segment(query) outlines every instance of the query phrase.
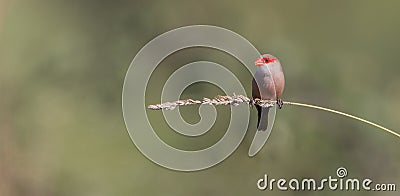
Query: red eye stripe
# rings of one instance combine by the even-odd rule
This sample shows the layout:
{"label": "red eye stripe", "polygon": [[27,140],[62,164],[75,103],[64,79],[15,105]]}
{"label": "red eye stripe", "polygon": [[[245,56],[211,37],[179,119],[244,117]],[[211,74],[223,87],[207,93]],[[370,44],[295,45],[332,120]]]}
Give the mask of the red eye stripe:
{"label": "red eye stripe", "polygon": [[268,58],[263,58],[263,60],[265,63],[269,63],[274,62],[277,60],[274,58],[270,58],[266,57]]}

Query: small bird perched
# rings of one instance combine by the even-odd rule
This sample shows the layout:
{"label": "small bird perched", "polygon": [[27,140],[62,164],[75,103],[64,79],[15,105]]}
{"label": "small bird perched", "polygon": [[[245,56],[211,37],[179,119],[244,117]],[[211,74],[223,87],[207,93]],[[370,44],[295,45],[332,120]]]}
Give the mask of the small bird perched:
{"label": "small bird perched", "polygon": [[[257,98],[265,100],[277,100],[277,104],[281,109],[283,104],[281,99],[280,99],[283,92],[285,83],[283,70],[281,65],[278,59],[272,55],[268,54],[264,54],[254,62],[257,68],[253,78],[252,85],[252,98],[255,99]],[[270,108],[260,106],[256,104],[256,108],[258,113],[257,131],[265,131],[268,126],[268,113]]]}

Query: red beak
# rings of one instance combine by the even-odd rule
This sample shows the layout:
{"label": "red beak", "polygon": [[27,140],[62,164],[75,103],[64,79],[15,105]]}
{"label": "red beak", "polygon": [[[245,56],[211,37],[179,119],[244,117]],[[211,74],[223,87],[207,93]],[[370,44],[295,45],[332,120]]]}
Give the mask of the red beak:
{"label": "red beak", "polygon": [[257,60],[256,58],[255,65],[258,66],[263,66],[264,64],[264,58],[258,58]]}

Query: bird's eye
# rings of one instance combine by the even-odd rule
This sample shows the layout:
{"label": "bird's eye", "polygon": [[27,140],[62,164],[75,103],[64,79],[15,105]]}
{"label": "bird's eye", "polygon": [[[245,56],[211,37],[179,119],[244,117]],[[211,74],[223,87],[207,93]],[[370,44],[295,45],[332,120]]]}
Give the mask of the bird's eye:
{"label": "bird's eye", "polygon": [[265,63],[268,63],[269,62],[269,58],[264,58]]}

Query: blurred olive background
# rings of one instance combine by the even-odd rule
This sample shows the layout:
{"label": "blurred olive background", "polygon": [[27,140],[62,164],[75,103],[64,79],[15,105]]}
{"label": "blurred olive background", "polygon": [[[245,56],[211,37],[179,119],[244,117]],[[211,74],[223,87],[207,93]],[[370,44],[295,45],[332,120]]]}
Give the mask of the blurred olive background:
{"label": "blurred olive background", "polygon": [[[196,24],[217,25],[234,31],[245,37],[263,53],[270,53],[280,57],[286,76],[286,87],[283,99],[323,105],[351,113],[400,131],[400,69],[399,62],[400,40],[400,1],[260,1],[256,2],[234,1],[98,1],[6,0],[0,3],[0,195],[232,195],[319,195],[319,192],[295,191],[258,191],[256,181],[266,173],[273,178],[324,178],[335,175],[337,167],[346,167],[350,177],[372,179],[377,183],[396,183],[400,190],[400,162],[399,139],[375,128],[343,117],[311,109],[287,106],[277,112],[274,128],[267,144],[255,158],[248,158],[247,153],[255,129],[256,111],[252,108],[252,118],[246,137],[235,153],[217,166],[198,172],[177,172],[160,167],[144,157],[132,143],[124,125],[121,108],[121,96],[124,77],[131,61],[140,48],[157,35],[181,26]],[[173,71],[191,61],[206,60],[222,64],[235,73],[250,94],[251,75],[237,60],[222,52],[201,47],[177,52],[163,61],[152,76],[146,95],[146,104],[159,103],[163,84]],[[168,129],[160,111],[148,111],[149,118],[161,137],[170,144],[186,149],[196,149],[214,144],[223,135],[229,120],[229,108],[221,106],[218,110],[217,122],[207,135],[196,138],[186,138]],[[212,97],[223,92],[214,85],[199,83],[187,88],[181,98]],[[198,121],[197,107],[191,106],[180,109],[187,121],[193,123]],[[323,195],[378,195],[378,192],[350,191],[326,191]],[[379,195],[397,195],[398,192],[379,192]]]}

